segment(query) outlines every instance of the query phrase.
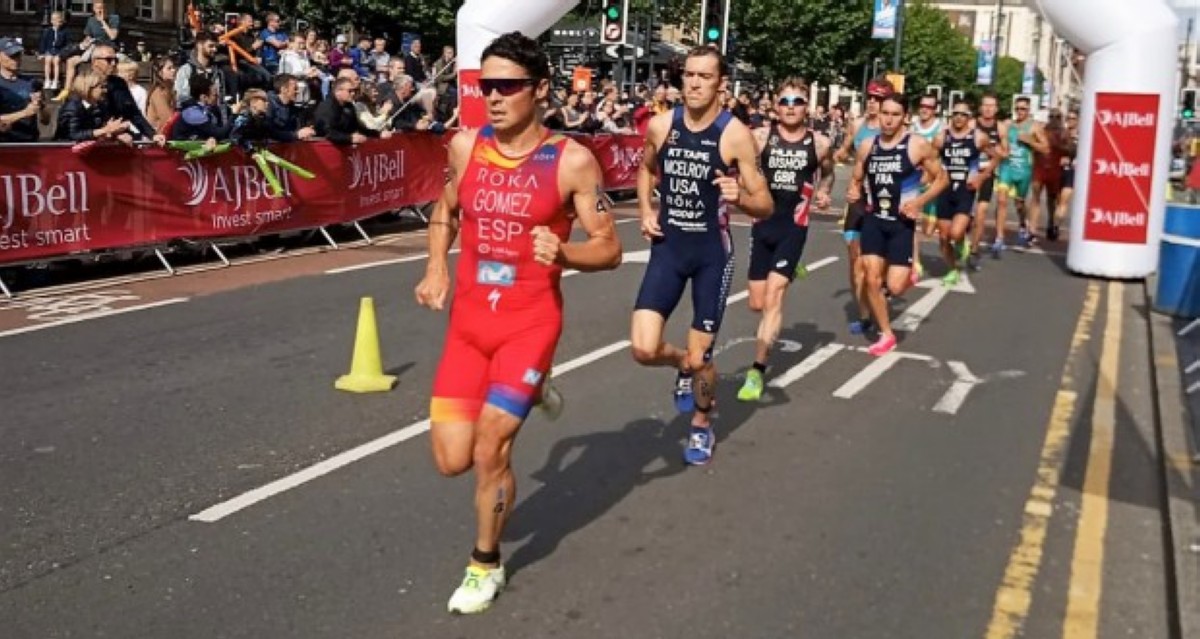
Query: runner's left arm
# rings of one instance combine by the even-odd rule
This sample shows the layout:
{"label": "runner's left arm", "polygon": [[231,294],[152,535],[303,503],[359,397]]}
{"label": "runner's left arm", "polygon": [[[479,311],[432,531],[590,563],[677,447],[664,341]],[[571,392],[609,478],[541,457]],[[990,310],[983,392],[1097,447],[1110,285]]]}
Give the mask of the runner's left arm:
{"label": "runner's left arm", "polygon": [[564,267],[586,272],[615,269],[621,263],[622,249],[611,213],[607,194],[603,190],[603,172],[598,162],[588,149],[572,141],[567,144],[559,169],[559,183],[588,239],[582,242],[562,242],[548,227],[540,226],[532,229],[535,259],[545,265],[556,263]]}
{"label": "runner's left arm", "polygon": [[1050,152],[1051,148],[1047,135],[1043,127],[1039,124],[1036,124],[1031,130],[1029,135],[1030,139],[1028,143],[1037,153],[1046,154]]}
{"label": "runner's left arm", "polygon": [[723,200],[734,205],[751,217],[764,218],[772,214],[774,205],[767,182],[761,168],[756,144],[750,130],[738,120],[734,119],[730,123],[720,141],[721,153],[728,166],[737,168],[738,172],[736,176],[725,176],[719,174],[714,182],[721,188]]}

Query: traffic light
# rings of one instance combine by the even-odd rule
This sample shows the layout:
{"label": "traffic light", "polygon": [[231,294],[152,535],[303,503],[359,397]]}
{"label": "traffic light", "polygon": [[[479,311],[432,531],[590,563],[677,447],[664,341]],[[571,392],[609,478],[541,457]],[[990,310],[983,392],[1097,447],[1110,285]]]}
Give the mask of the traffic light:
{"label": "traffic light", "polygon": [[943,95],[943,87],[940,85],[927,85],[925,94],[928,95],[936,96],[937,101],[940,105]]}
{"label": "traffic light", "polygon": [[1193,88],[1186,88],[1182,90],[1181,103],[1181,118],[1185,120],[1190,120],[1195,119],[1196,115],[1197,99],[1197,89]]}
{"label": "traffic light", "polygon": [[964,99],[964,92],[960,90],[951,90],[949,93],[949,99],[946,108],[946,112],[950,112],[953,108],[954,104]]}
{"label": "traffic light", "polygon": [[701,44],[716,46],[722,53],[726,53],[727,43],[726,28],[728,24],[728,18],[729,4],[728,0],[704,0],[701,6]]}
{"label": "traffic light", "polygon": [[628,0],[604,0],[601,13],[601,27],[600,42],[605,45],[625,45],[627,38],[626,33],[628,18]]}

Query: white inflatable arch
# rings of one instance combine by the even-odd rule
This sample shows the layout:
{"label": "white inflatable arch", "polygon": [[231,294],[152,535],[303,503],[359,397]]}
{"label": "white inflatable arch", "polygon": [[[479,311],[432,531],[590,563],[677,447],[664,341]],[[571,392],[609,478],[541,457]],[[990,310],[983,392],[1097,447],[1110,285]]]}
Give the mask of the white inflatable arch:
{"label": "white inflatable arch", "polygon": [[480,127],[487,123],[483,99],[478,87],[482,50],[498,36],[513,31],[519,31],[532,38],[538,37],[560,19],[576,4],[578,0],[467,0],[458,12],[456,32],[460,110],[460,121],[463,127]]}
{"label": "white inflatable arch", "polygon": [[1075,184],[1076,192],[1071,209],[1068,267],[1076,273],[1117,278],[1141,278],[1157,269],[1165,209],[1166,186],[1175,111],[1178,19],[1165,0],[1039,0],[1043,12],[1058,33],[1087,56],[1080,121],[1080,137]]}

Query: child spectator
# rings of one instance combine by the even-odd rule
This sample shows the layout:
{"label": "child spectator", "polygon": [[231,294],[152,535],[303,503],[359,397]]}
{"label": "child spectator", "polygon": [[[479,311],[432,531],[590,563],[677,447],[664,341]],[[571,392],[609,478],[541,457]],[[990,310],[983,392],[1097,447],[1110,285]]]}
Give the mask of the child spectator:
{"label": "child spectator", "polygon": [[[147,109],[148,99],[148,91],[137,82],[137,75],[139,67],[138,62],[128,61],[118,63],[117,68],[117,75],[126,82],[137,106],[140,112],[145,115]],[[146,135],[153,135],[150,131]]]}
{"label": "child spectator", "polygon": [[39,47],[39,59],[43,60],[44,66],[45,89],[57,91],[60,87],[60,80],[62,65],[61,55],[66,50],[68,43],[66,30],[64,26],[64,14],[60,11],[56,11],[51,14],[50,25],[43,30]]}

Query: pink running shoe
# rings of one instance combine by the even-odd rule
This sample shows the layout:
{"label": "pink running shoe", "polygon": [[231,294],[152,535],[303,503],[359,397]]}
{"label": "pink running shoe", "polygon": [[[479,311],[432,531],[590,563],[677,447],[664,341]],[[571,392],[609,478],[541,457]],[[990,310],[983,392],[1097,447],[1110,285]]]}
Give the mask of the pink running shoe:
{"label": "pink running shoe", "polygon": [[894,350],[898,344],[895,335],[882,334],[877,341],[868,348],[868,353],[877,357],[882,356]]}

